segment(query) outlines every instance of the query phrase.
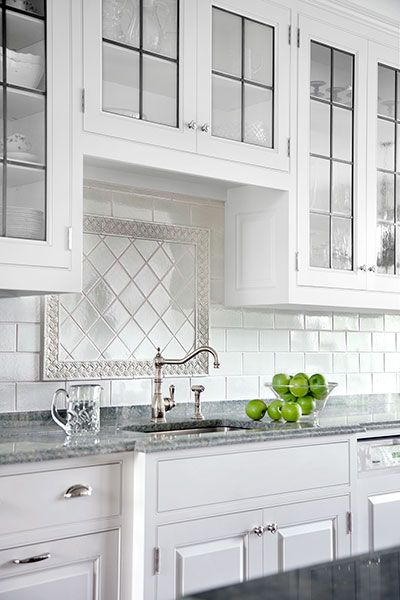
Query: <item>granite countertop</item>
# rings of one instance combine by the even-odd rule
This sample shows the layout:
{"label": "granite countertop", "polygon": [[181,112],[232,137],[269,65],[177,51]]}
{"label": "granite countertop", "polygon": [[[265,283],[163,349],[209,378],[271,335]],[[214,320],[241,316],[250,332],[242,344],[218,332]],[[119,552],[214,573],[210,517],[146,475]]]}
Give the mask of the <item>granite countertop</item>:
{"label": "granite countertop", "polygon": [[399,598],[400,582],[400,548],[393,548],[388,550],[358,556],[295,570],[213,590],[188,597],[182,600],[340,600],[393,600]]}
{"label": "granite countertop", "polygon": [[[245,401],[203,402],[204,421],[199,426],[227,426],[243,428],[234,431],[178,435],[167,433],[169,429],[179,429],[195,426],[191,419],[194,409],[193,403],[179,404],[167,417],[168,423],[163,425],[152,424],[150,420],[150,406],[119,407],[115,408],[108,407],[101,410],[101,433],[96,437],[80,438],[67,440],[62,430],[53,423],[49,411],[25,413],[5,413],[0,416],[0,464],[41,461],[64,458],[129,451],[153,452],[177,450],[186,448],[207,447],[228,444],[237,444],[303,437],[311,437],[358,433],[376,429],[400,428],[400,394],[339,396],[330,398],[318,424],[305,421],[297,423],[271,422],[266,416],[262,422],[252,422],[245,415]],[[165,431],[165,435],[153,435],[152,431]]]}

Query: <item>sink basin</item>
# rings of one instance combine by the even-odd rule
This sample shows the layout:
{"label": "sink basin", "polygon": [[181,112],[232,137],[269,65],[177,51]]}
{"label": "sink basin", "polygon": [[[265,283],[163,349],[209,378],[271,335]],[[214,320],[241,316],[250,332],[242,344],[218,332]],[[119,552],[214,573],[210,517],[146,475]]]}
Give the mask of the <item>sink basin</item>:
{"label": "sink basin", "polygon": [[[247,429],[245,427],[225,426],[192,426],[194,427],[175,429],[163,429],[161,430],[143,429],[139,432],[158,437],[164,437],[188,435],[199,435],[211,433],[226,433],[230,431],[235,431]],[[130,431],[137,431],[134,426],[123,428]]]}

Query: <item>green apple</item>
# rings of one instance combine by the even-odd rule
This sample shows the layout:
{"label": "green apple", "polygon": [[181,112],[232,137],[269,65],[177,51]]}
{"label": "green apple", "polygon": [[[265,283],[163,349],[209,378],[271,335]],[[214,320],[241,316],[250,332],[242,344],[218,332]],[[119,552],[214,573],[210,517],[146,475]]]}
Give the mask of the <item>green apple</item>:
{"label": "green apple", "polygon": [[295,377],[302,377],[306,380],[308,381],[309,379],[308,375],[302,372],[300,372],[296,374]]}
{"label": "green apple", "polygon": [[257,421],[261,420],[264,416],[267,410],[267,406],[263,400],[255,399],[248,402],[246,406],[246,413],[249,418],[253,420]]}
{"label": "green apple", "polygon": [[308,380],[301,375],[295,375],[290,381],[289,387],[292,394],[297,397],[301,397],[307,395],[309,391],[309,387]]}
{"label": "green apple", "polygon": [[273,376],[272,382],[272,386],[276,393],[280,395],[284,394],[288,389],[287,387],[290,381],[290,377],[287,375],[283,373],[278,373]]}
{"label": "green apple", "polygon": [[298,399],[289,391],[288,391],[281,395],[282,400],[286,402],[290,402],[290,401],[294,402]]}
{"label": "green apple", "polygon": [[313,397],[309,395],[307,395],[302,397],[298,398],[297,402],[300,407],[301,407],[303,416],[304,415],[308,415],[312,413],[315,409],[316,407],[316,403]]}
{"label": "green apple", "polygon": [[267,411],[269,416],[272,420],[280,420],[282,415],[281,414],[281,410],[283,405],[282,401],[277,399],[272,402],[268,405]]}
{"label": "green apple", "polygon": [[328,392],[328,388],[325,377],[318,373],[311,376],[309,380],[310,390],[311,394],[317,399],[322,399],[326,396]]}
{"label": "green apple", "polygon": [[297,422],[302,415],[302,410],[300,406],[297,402],[285,402],[282,407],[281,413],[284,420],[288,422]]}

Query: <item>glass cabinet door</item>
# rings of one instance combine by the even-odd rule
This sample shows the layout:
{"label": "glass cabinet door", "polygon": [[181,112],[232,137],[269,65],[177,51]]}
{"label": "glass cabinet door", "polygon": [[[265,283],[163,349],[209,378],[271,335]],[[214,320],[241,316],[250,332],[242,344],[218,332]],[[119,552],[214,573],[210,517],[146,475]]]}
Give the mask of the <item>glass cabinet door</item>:
{"label": "glass cabinet door", "polygon": [[366,268],[360,261],[365,262],[366,210],[365,195],[366,99],[367,43],[353,36],[303,16],[300,20],[298,135],[298,202],[299,208],[298,227],[299,271],[298,278],[299,284],[360,289],[366,286]]}
{"label": "glass cabinet door", "polygon": [[270,5],[264,0],[250,0],[247,4],[236,0],[205,0],[199,3],[198,34],[199,45],[198,58],[198,148],[199,152],[246,163],[272,167],[284,171],[289,169],[288,147],[289,127],[289,113],[290,47],[288,40],[288,31],[290,15],[287,9]]}
{"label": "glass cabinet door", "polygon": [[196,41],[188,27],[194,28],[196,0],[93,0],[83,3],[84,17],[84,40],[85,109],[84,126],[87,131],[129,140],[195,151],[196,141],[196,130],[187,125],[196,120],[195,107],[195,79],[193,59]]}
{"label": "glass cabinet door", "polygon": [[7,0],[1,5],[2,35],[0,52],[1,108],[1,137],[0,141],[2,210],[1,215],[1,236],[5,237],[44,241],[46,237],[46,61],[46,6],[44,1],[36,0]]}

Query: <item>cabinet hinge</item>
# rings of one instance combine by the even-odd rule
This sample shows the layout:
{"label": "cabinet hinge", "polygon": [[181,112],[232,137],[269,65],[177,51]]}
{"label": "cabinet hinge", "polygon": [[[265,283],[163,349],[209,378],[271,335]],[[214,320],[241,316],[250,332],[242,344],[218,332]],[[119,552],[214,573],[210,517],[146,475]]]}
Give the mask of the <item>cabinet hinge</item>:
{"label": "cabinet hinge", "polygon": [[290,138],[287,138],[287,156],[290,157],[291,149],[291,142]]}
{"label": "cabinet hinge", "polygon": [[346,513],[347,532],[347,534],[353,533],[352,532],[352,514],[350,511]]}
{"label": "cabinet hinge", "polygon": [[290,24],[288,27],[288,44],[291,45],[291,39],[292,27]]}
{"label": "cabinet hinge", "polygon": [[72,231],[72,227],[67,227],[67,242],[68,250],[72,251],[72,238],[73,240]]}
{"label": "cabinet hinge", "polygon": [[295,270],[298,271],[299,271],[299,252],[296,252],[295,255]]}
{"label": "cabinet hinge", "polygon": [[297,31],[297,47],[300,48],[300,28],[298,28]]}
{"label": "cabinet hinge", "polygon": [[81,107],[82,113],[85,113],[85,91],[84,87],[81,91]]}
{"label": "cabinet hinge", "polygon": [[153,560],[154,565],[153,567],[155,576],[156,574],[157,576],[160,572],[160,549],[159,547],[155,547],[153,551]]}

